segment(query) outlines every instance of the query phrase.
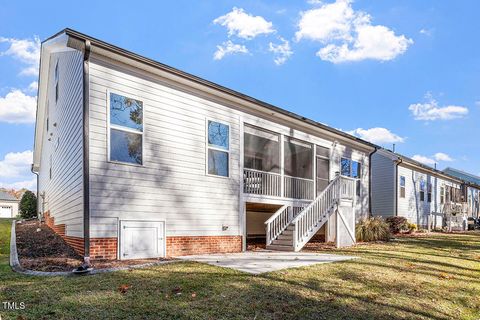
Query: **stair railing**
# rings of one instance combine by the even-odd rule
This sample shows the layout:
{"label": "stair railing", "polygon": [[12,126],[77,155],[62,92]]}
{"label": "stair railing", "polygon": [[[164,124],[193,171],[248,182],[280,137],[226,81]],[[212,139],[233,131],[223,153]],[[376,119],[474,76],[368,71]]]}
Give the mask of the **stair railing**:
{"label": "stair railing", "polygon": [[300,249],[308,242],[312,235],[312,230],[319,225],[322,221],[324,222],[328,219],[328,215],[335,206],[338,205],[340,199],[354,199],[355,194],[356,180],[351,178],[341,176],[337,176],[334,180],[333,179],[321,194],[309,205],[292,220],[292,225],[294,225],[293,242],[294,250],[296,251]]}
{"label": "stair railing", "polygon": [[269,245],[288,227],[293,218],[293,214],[292,207],[288,206],[289,205],[284,205],[279,209],[265,222],[266,228],[266,244]]}

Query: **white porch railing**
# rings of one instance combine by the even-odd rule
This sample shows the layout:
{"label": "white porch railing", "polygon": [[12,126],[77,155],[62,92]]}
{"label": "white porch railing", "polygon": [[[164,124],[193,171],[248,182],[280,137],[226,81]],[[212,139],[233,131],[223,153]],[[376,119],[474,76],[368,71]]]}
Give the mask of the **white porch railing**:
{"label": "white porch railing", "polygon": [[265,222],[266,228],[266,244],[269,245],[285,230],[290,223],[293,217],[292,207],[285,205],[278,210]]}
{"label": "white porch railing", "polygon": [[310,179],[301,178],[288,176],[284,176],[284,198],[303,199],[314,199],[314,181]]}
{"label": "white porch railing", "polygon": [[337,176],[317,198],[294,218],[291,223],[294,227],[293,238],[293,242],[294,250],[297,251],[301,249],[328,219],[328,217],[332,211],[337,206],[340,199],[354,199],[356,183],[356,179],[349,178],[341,176]]}
{"label": "white porch railing", "polygon": [[274,196],[281,197],[281,175],[279,174],[266,172],[250,169],[244,169],[244,193],[248,193],[252,194]]}

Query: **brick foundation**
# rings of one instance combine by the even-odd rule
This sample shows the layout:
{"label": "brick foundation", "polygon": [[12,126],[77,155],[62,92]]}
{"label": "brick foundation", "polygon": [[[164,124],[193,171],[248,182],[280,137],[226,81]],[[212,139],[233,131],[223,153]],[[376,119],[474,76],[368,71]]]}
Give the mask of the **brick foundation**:
{"label": "brick foundation", "polygon": [[113,260],[117,259],[117,238],[90,238],[90,257],[92,260],[101,259]]}
{"label": "brick foundation", "polygon": [[175,237],[167,237],[167,257],[171,257],[187,255],[211,253],[223,253],[242,252],[242,236],[177,236]]}
{"label": "brick foundation", "polygon": [[[242,236],[175,236],[166,238],[167,257],[172,257],[197,254],[214,253],[230,253],[242,251]],[[118,242],[117,238],[90,238],[90,259],[95,260],[102,259],[113,260],[117,259],[117,254]],[[84,256],[84,239],[79,237],[66,236],[66,228],[65,224],[55,225],[54,217],[51,217],[49,212],[45,212],[44,217],[45,223],[56,233],[62,237],[78,254]]]}

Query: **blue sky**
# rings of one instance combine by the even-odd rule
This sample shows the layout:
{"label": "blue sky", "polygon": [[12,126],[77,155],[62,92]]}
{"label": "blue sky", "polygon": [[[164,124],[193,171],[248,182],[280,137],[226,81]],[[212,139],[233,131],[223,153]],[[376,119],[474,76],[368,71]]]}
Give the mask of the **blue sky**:
{"label": "blue sky", "polygon": [[451,166],[480,175],[480,139],[479,135],[480,103],[480,21],[477,14],[480,10],[480,1],[417,1],[331,0],[327,1],[183,1],[150,3],[145,1],[116,1],[114,6],[103,2],[82,1],[83,10],[58,1],[23,2],[13,1],[0,3],[0,186],[34,188],[33,176],[28,173],[33,142],[36,69],[38,50],[38,39],[43,40],[66,26],[297,113],[388,147],[396,143],[397,151],[431,165],[436,162],[441,169]]}

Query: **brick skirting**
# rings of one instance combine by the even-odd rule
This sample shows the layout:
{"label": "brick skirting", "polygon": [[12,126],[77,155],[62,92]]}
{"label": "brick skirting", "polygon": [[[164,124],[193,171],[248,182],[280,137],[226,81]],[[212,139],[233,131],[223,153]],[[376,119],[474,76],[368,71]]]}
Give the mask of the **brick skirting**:
{"label": "brick skirting", "polygon": [[117,259],[117,238],[90,238],[90,258],[93,260],[98,259],[102,259],[113,260]]}
{"label": "brick skirting", "polygon": [[242,236],[175,236],[173,237],[167,237],[167,257],[171,257],[189,255],[211,253],[225,253],[242,252]]}
{"label": "brick skirting", "polygon": [[[167,257],[172,257],[197,254],[214,253],[230,253],[242,251],[242,236],[174,236],[166,238]],[[117,255],[118,241],[116,237],[108,238],[90,238],[90,258],[93,260],[104,259],[113,260],[117,259]],[[56,233],[62,237],[76,252],[83,256],[84,254],[84,239],[79,237],[66,236],[66,229],[65,224],[54,225],[54,217],[51,217],[49,212],[45,212],[44,217],[45,223]]]}

